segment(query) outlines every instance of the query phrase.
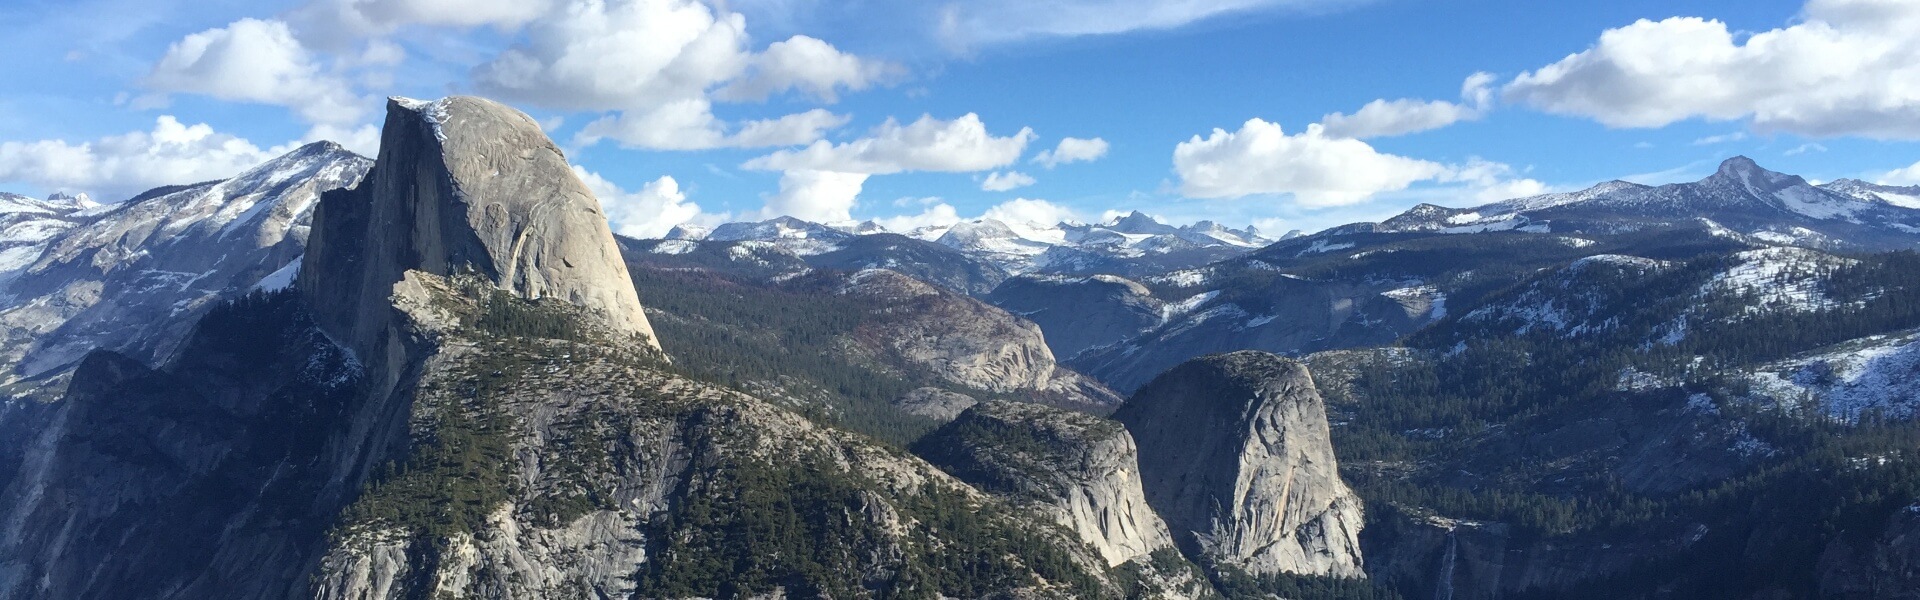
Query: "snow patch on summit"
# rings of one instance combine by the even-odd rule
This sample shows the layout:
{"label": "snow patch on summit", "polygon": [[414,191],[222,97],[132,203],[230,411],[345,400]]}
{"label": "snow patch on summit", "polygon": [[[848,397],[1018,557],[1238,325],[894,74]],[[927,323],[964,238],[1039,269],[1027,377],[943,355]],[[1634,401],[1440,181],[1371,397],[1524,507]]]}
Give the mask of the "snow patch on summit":
{"label": "snow patch on summit", "polygon": [[433,128],[436,140],[443,143],[448,141],[443,126],[448,119],[447,105],[448,99],[442,99],[433,101],[394,96],[389,99],[402,107],[420,114]]}

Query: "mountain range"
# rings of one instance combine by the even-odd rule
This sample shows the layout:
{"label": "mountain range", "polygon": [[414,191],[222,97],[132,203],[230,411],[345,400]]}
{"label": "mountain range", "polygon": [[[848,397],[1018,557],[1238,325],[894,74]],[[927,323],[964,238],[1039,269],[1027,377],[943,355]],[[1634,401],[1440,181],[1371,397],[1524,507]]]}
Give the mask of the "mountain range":
{"label": "mountain range", "polygon": [[1920,585],[1920,391],[1920,190],[1842,180],[1816,185],[1736,156],[1700,182],[1650,186],[1621,182],[1462,209],[1423,204],[1387,220],[1277,236],[1205,222],[1176,227],[1137,212],[1096,223],[1016,223],[984,218],[910,231],[786,218],[676,230],[658,241],[615,237],[598,202],[531,117],[487,99],[390,100],[378,158],[315,142],[226,180],[165,187],[105,205],[84,197],[0,197],[0,598],[814,598],[1908,598]]}

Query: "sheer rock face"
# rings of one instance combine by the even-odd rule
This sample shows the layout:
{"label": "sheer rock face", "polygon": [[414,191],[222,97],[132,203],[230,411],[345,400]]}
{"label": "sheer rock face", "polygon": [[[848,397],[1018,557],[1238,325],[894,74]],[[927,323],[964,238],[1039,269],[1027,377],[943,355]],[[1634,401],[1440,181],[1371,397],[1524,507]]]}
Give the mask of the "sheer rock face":
{"label": "sheer rock face", "polygon": [[1093,416],[1033,404],[991,401],[976,405],[919,444],[928,459],[977,488],[1035,506],[1095,548],[1112,567],[1145,557],[1157,550],[1173,548],[1165,523],[1148,506],[1141,489],[1134,440],[1120,424]]}
{"label": "sheer rock face", "polygon": [[557,298],[589,309],[615,331],[644,336],[647,344],[658,347],[598,201],[570,169],[565,157],[529,116],[504,105],[480,98],[452,97],[434,102],[391,99],[378,161],[364,183],[350,190],[324,196],[299,285],[324,325],[363,355],[377,351],[393,318],[388,297],[408,269],[440,275],[474,272],[520,298]]}
{"label": "sheer rock face", "polygon": [[1338,476],[1323,403],[1305,366],[1268,353],[1245,351],[1195,359],[1163,374],[1130,399],[1113,417],[1126,425],[1139,443],[1141,472],[1146,499],[1167,522],[1177,543],[1190,555],[1258,574],[1283,573],[1364,577],[1359,544],[1363,504]]}
{"label": "sheer rock face", "polygon": [[889,319],[882,325],[870,328],[870,346],[904,364],[925,366],[955,383],[996,392],[1046,389],[1056,384],[1057,366],[1037,326],[1021,321],[985,304],[945,292],[926,283],[892,271],[875,269],[858,272],[850,276],[842,292],[879,306],[889,307],[888,313],[905,317]]}

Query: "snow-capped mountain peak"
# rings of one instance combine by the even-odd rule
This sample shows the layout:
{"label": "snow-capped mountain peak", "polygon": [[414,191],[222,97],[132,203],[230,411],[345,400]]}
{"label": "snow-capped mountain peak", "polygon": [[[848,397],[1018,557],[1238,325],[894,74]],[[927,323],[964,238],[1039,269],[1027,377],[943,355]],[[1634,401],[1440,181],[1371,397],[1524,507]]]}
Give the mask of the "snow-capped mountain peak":
{"label": "snow-capped mountain peak", "polygon": [[852,235],[865,235],[881,233],[890,233],[887,229],[873,220],[853,221],[829,223],[828,226],[839,231]]}
{"label": "snow-capped mountain peak", "polygon": [[1796,189],[1813,189],[1811,185],[1801,177],[1768,170],[1760,166],[1750,158],[1743,156],[1736,156],[1723,162],[1715,174],[1700,182],[1702,186],[1720,185],[1742,190],[1753,197],[1765,200]]}
{"label": "snow-capped mountain peak", "polygon": [[685,223],[674,227],[666,234],[664,239],[673,240],[687,240],[696,241],[703,240],[709,237],[714,230],[710,228],[690,223]]}
{"label": "snow-capped mountain peak", "polygon": [[1252,226],[1236,230],[1208,220],[1185,226],[1168,225],[1143,212],[1135,211],[1100,224],[1091,225],[1068,221],[1049,224],[981,218],[899,232],[889,231],[874,221],[818,224],[786,216],[759,222],[733,223],[718,226],[710,233],[688,226],[677,227],[666,238],[674,240],[769,244],[797,257],[815,256],[851,247],[848,243],[868,236],[897,234],[951,248],[1009,273],[1047,272],[1070,273],[1114,267],[1113,261],[1134,261],[1153,256],[1152,262],[1171,261],[1180,265],[1169,268],[1185,268],[1241,254],[1274,242]]}
{"label": "snow-capped mountain peak", "polygon": [[1716,171],[1715,176],[1729,179],[1759,182],[1764,182],[1777,185],[1790,183],[1797,180],[1804,182],[1799,177],[1776,172],[1763,168],[1754,160],[1743,155],[1737,155],[1723,161]]}
{"label": "snow-capped mountain peak", "polygon": [[1165,224],[1142,212],[1136,210],[1117,219],[1105,228],[1118,232],[1133,234],[1161,235],[1178,233],[1180,230],[1172,226]]}
{"label": "snow-capped mountain peak", "polygon": [[994,255],[1031,256],[1039,255],[1049,249],[1052,244],[1028,236],[1038,237],[1041,231],[1029,225],[1018,227],[996,219],[984,218],[954,224],[935,242],[961,251]]}
{"label": "snow-capped mountain peak", "polygon": [[713,229],[704,239],[715,241],[750,241],[803,240],[807,239],[831,241],[847,238],[849,234],[828,226],[803,220],[788,216],[782,216],[759,222],[744,222],[723,224]]}
{"label": "snow-capped mountain peak", "polygon": [[101,205],[89,196],[85,192],[71,195],[63,192],[55,192],[46,199],[48,203],[72,207],[83,210],[97,207]]}

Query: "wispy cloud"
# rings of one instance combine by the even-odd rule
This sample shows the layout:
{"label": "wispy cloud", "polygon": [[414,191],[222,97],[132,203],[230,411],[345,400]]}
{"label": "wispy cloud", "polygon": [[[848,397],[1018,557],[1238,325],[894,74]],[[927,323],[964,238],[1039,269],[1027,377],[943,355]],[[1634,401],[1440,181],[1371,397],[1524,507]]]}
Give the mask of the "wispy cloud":
{"label": "wispy cloud", "polygon": [[1259,12],[1324,12],[1364,4],[1369,0],[1191,0],[1176,2],[1153,0],[1062,0],[1039,2],[1028,0],[981,0],[970,2],[950,2],[940,8],[936,18],[939,36],[950,48],[962,51],[980,46],[1034,39],[1119,34],[1137,31],[1171,29],[1222,16]]}
{"label": "wispy cloud", "polygon": [[1737,131],[1731,133],[1704,137],[1694,140],[1691,145],[1698,146],[1715,145],[1746,140],[1749,136],[1745,131]]}

